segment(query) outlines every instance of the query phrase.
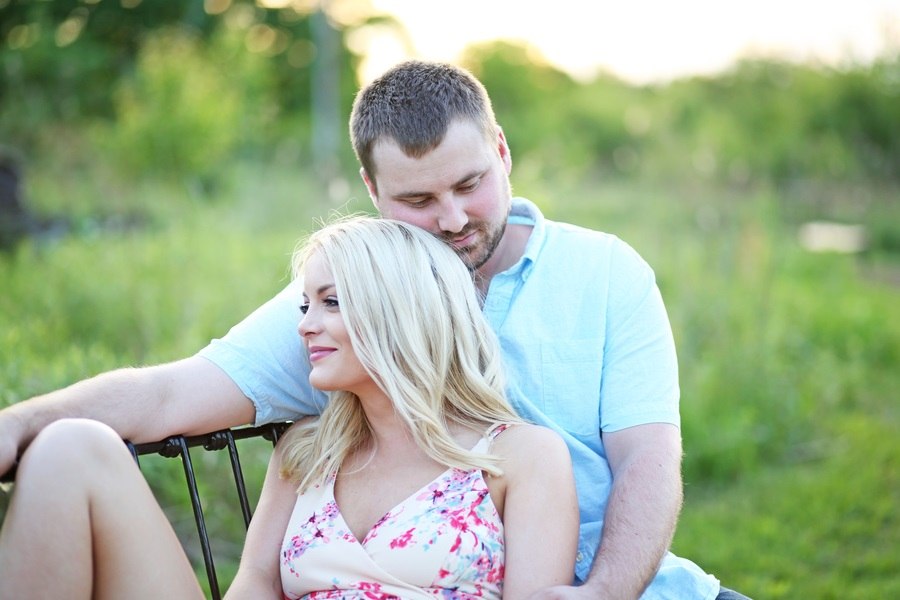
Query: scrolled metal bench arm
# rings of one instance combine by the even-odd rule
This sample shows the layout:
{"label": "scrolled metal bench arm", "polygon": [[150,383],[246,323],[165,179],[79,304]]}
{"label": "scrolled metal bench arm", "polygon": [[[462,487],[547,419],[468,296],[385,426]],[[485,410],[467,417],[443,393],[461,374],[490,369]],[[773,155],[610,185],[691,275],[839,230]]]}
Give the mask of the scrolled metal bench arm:
{"label": "scrolled metal bench arm", "polygon": [[[237,448],[236,441],[252,438],[264,438],[274,445],[291,423],[287,422],[279,422],[256,427],[242,427],[217,431],[202,435],[190,436],[177,435],[153,442],[134,444],[127,440],[123,440],[135,461],[140,468],[139,456],[157,454],[167,458],[181,457],[186,482],[193,510],[211,594],[213,600],[221,600],[221,594],[194,471],[189,448],[201,447],[208,452],[228,449],[234,479],[245,527],[249,526],[252,515]],[[0,484],[14,484],[16,464],[11,469],[0,477]]]}
{"label": "scrolled metal bench arm", "polygon": [[279,422],[256,427],[244,427],[222,430],[195,436],[175,435],[160,441],[138,444],[124,440],[137,464],[141,455],[156,454],[169,458],[181,457],[186,481],[196,524],[211,594],[214,600],[220,600],[221,596],[212,552],[189,449],[195,447],[201,447],[208,451],[216,451],[228,448],[231,466],[245,527],[249,526],[252,515],[236,444],[236,440],[260,437],[269,441],[274,445],[291,423]]}

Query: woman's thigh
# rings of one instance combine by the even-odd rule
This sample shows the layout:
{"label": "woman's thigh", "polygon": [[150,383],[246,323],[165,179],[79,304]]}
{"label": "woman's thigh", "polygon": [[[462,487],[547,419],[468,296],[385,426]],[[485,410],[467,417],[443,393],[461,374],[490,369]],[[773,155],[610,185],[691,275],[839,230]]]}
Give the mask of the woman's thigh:
{"label": "woman's thigh", "polygon": [[37,436],[23,457],[18,470],[14,493],[0,538],[0,597],[127,598],[203,598],[198,582],[176,535],[122,441],[112,429],[94,421],[72,419],[55,422]]}

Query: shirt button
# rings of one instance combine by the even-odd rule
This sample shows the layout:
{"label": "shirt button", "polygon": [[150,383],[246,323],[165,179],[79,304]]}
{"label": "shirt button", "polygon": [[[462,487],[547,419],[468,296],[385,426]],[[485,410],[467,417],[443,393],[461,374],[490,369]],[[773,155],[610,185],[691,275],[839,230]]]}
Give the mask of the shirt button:
{"label": "shirt button", "polygon": [[582,561],[584,557],[582,552],[578,552],[576,556],[576,562],[580,562]]}

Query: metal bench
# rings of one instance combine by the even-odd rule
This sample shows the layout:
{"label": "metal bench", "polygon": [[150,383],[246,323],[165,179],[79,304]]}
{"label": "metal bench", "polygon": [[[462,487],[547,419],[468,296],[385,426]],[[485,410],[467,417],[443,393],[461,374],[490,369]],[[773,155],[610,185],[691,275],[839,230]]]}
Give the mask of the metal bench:
{"label": "metal bench", "polygon": [[[263,438],[274,445],[291,423],[281,422],[257,427],[244,427],[218,431],[207,434],[195,436],[176,435],[156,442],[133,444],[126,440],[125,443],[140,468],[140,456],[156,454],[168,458],[180,457],[192,507],[212,600],[220,600],[222,596],[202,505],[190,449],[199,447],[209,451],[219,451],[227,448],[232,472],[245,529],[249,526],[252,512],[237,447],[236,441],[252,438]],[[3,475],[3,481],[13,481],[15,475],[14,471]]]}

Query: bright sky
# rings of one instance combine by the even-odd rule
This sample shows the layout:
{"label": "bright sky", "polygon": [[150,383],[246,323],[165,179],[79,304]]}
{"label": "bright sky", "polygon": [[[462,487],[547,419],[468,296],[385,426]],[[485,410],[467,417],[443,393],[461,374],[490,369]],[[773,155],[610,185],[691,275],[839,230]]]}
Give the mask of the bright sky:
{"label": "bright sky", "polygon": [[[574,75],[590,77],[599,67],[633,82],[661,81],[688,74],[716,73],[749,52],[801,60],[818,59],[833,63],[849,60],[867,61],[890,48],[900,51],[900,0],[638,0],[611,2],[585,0],[457,0],[439,3],[423,0],[371,0],[376,9],[395,15],[407,28],[413,48],[412,57],[453,61],[467,44],[496,39],[525,40],[538,48],[547,60]],[[371,39],[363,78],[370,77],[409,55],[397,41],[379,38]]]}

